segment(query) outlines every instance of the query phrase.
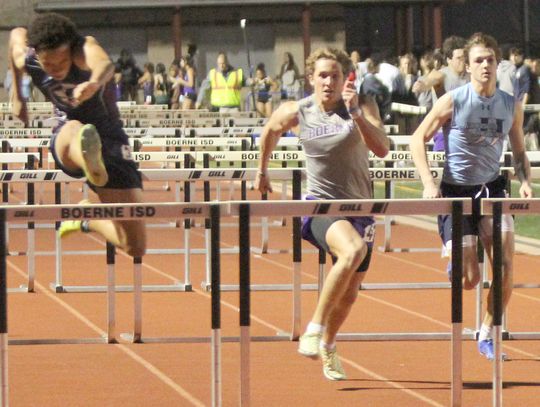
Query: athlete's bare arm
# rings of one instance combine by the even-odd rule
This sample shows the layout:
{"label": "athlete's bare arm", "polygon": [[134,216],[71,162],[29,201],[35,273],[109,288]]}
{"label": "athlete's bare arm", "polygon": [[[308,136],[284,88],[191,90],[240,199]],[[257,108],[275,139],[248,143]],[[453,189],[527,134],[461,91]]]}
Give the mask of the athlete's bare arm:
{"label": "athlete's bare arm", "polygon": [[520,196],[523,198],[529,198],[533,196],[533,192],[531,184],[531,175],[530,164],[525,149],[523,127],[523,110],[521,102],[516,102],[515,107],[514,120],[511,128],[509,132],[509,138],[512,149],[515,173],[521,183],[520,192]]}
{"label": "athlete's bare arm", "polygon": [[21,79],[24,72],[25,60],[27,49],[27,29],[20,27],[12,30],[10,34],[9,45],[8,62],[11,68],[13,78],[12,95],[12,99],[11,101],[13,114],[17,116],[27,127],[28,121],[28,117],[25,100],[22,97],[20,93],[21,83]]}
{"label": "athlete's bare arm", "polygon": [[424,119],[412,136],[410,147],[413,160],[419,172],[424,187],[423,198],[434,198],[440,196],[439,190],[435,182],[431,173],[426,155],[426,149],[425,144],[432,138],[439,128],[450,119],[453,111],[453,99],[449,93],[437,100],[432,109]]}
{"label": "athlete's bare arm", "polygon": [[73,96],[81,103],[89,99],[104,85],[111,80],[114,74],[114,65],[108,55],[94,38],[89,36],[86,37],[82,52],[73,56],[75,64],[82,69],[91,71],[91,76],[89,81],[79,84],[74,90]]}
{"label": "athlete's bare arm", "polygon": [[390,145],[390,141],[386,133],[379,111],[377,104],[373,97],[369,96],[364,96],[359,99],[359,105],[363,114],[357,117],[353,117],[367,146],[373,153],[379,157],[383,157],[388,153]]}
{"label": "athlete's bare arm", "polygon": [[283,133],[289,130],[298,124],[298,102],[294,101],[290,101],[282,104],[272,115],[264,127],[260,139],[260,158],[258,167],[259,171],[256,178],[255,187],[262,193],[273,192],[267,170],[270,156],[277,144],[279,139]]}

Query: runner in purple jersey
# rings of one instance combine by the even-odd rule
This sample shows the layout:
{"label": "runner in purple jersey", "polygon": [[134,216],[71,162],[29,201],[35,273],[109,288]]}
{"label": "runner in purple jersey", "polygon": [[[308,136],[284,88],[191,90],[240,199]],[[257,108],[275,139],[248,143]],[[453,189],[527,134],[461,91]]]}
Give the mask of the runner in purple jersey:
{"label": "runner in purple jersey", "polygon": [[[114,65],[107,54],[93,37],[83,37],[77,31],[73,21],[56,13],[46,13],[35,18],[28,29],[16,28],[11,32],[9,46],[9,60],[14,73],[14,79],[18,84],[24,70],[30,74],[35,85],[54,105],[59,119],[50,144],[50,149],[57,165],[67,174],[74,177],[84,177],[103,203],[133,203],[142,202],[142,184],[140,175],[132,158],[127,136],[123,130],[116,104],[113,81]],[[59,230],[60,236],[64,237],[76,231],[95,232],[136,258],[144,254],[146,245],[144,221],[122,220],[117,221],[103,220],[63,222]],[[27,126],[28,120],[26,104],[16,89],[13,95],[13,111]]]}

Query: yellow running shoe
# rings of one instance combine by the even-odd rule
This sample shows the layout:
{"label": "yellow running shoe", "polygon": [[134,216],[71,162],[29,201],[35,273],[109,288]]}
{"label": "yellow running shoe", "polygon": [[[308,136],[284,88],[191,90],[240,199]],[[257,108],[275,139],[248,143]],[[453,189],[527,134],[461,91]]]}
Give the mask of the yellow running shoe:
{"label": "yellow running shoe", "polygon": [[[78,220],[68,220],[61,222],[58,231],[60,238],[64,238],[76,232],[82,232],[81,225],[82,221]],[[88,199],[84,199],[79,202],[79,205],[87,205],[91,203]]]}
{"label": "yellow running shoe", "polygon": [[321,347],[320,352],[323,364],[323,373],[327,379],[337,381],[342,380],[346,380],[347,378],[346,374],[341,364],[340,360],[338,356],[335,348],[330,350]]}
{"label": "yellow running shoe", "polygon": [[88,181],[95,186],[102,187],[108,182],[108,176],[102,157],[102,146],[100,137],[94,125],[86,124],[80,130],[78,134],[81,149],[83,157],[83,171]]}
{"label": "yellow running shoe", "polygon": [[68,220],[62,222],[58,230],[58,231],[60,238],[64,238],[76,232],[81,232],[81,221],[79,220]]}

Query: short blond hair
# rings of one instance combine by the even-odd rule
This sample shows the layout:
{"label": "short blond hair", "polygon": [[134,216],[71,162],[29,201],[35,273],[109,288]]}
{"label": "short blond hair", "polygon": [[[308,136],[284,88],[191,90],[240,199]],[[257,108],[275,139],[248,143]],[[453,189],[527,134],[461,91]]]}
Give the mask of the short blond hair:
{"label": "short blond hair", "polygon": [[315,69],[315,65],[318,59],[328,59],[336,61],[341,64],[344,76],[347,76],[350,71],[354,70],[353,65],[351,60],[348,54],[344,51],[339,49],[324,47],[325,48],[320,48],[312,52],[306,60],[306,75],[313,75]]}

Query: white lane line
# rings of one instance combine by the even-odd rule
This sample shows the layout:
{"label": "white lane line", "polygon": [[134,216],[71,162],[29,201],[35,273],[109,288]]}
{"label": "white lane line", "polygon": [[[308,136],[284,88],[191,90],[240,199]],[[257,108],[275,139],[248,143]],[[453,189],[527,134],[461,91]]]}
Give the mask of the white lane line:
{"label": "white lane line", "polygon": [[441,404],[436,401],[429,398],[413,390],[407,388],[402,385],[372,371],[360,365],[355,362],[340,355],[340,360],[345,363],[369,376],[370,376],[377,380],[384,382],[390,386],[402,391],[413,397],[421,400],[432,406],[441,407],[445,407],[445,405]]}
{"label": "white lane line", "polygon": [[[124,344],[111,344],[122,351],[168,386],[174,390],[178,394],[192,405],[198,407],[205,407],[204,403],[174,381],[163,372],[147,360],[137,354]],[[73,307],[61,299],[54,295],[54,293],[36,281],[35,286],[47,297],[55,302],[78,320],[101,336],[105,336],[106,332],[102,330],[93,323]],[[26,273],[11,261],[7,259],[7,264],[15,270],[20,276],[27,277]]]}
{"label": "white lane line", "polygon": [[[433,406],[439,407],[443,407],[445,406],[413,390],[408,389],[398,383],[376,373],[367,368],[362,366],[351,360],[346,358],[340,357],[340,358],[354,368],[367,375],[377,380],[383,381],[390,386],[401,390],[413,397],[423,401]],[[251,314],[251,318],[255,320],[263,325],[272,329],[276,332],[284,332],[284,330],[265,321]],[[220,303],[236,311],[240,311],[238,307],[223,300]],[[205,297],[210,298],[211,295],[205,292],[196,289],[193,291]],[[121,251],[119,253],[123,256],[129,258],[131,257]],[[144,265],[153,270],[157,270],[154,266]],[[221,243],[230,246],[229,244],[222,241]],[[267,258],[261,257],[261,259],[265,260]]]}

